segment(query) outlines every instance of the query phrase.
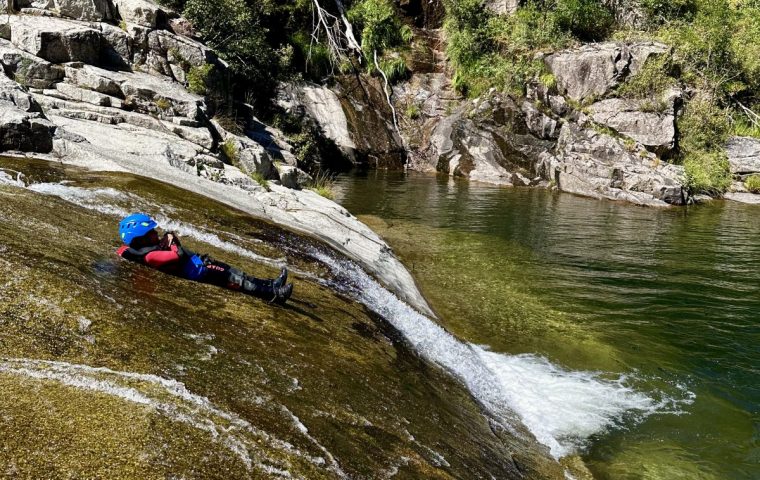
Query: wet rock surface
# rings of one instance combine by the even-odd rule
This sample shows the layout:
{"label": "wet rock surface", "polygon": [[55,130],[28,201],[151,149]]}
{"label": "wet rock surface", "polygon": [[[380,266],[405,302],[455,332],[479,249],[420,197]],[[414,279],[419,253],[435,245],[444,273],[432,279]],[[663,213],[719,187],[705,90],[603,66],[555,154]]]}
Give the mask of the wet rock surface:
{"label": "wet rock surface", "polygon": [[[363,478],[395,472],[415,478],[480,477],[562,479],[562,468],[543,451],[533,447],[529,435],[519,425],[511,432],[483,412],[464,387],[439,367],[421,358],[396,330],[353,298],[351,289],[338,294],[332,285],[354,281],[318,258],[333,258],[324,245],[185,190],[133,175],[85,172],[58,164],[0,159],[0,194],[9,199],[0,205],[0,320],[3,357],[0,361],[0,433],[4,439],[0,461],[11,477],[40,478],[60,476],[226,478]],[[285,260],[298,287],[291,305],[281,307],[215,287],[186,281],[118,259],[113,228],[119,209],[146,211],[160,216],[165,227],[180,230],[184,244],[261,276],[273,276]],[[65,229],[67,238],[51,244],[48,236]]]}

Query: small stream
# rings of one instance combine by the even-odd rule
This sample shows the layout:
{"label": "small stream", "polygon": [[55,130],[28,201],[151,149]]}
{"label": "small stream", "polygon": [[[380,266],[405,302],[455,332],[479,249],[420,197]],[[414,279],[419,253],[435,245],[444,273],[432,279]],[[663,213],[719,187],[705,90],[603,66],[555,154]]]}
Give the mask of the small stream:
{"label": "small stream", "polygon": [[340,177],[337,187],[339,202],[383,236],[410,269],[447,330],[470,343],[497,379],[493,384],[508,392],[503,397],[540,441],[550,446],[555,455],[578,451],[597,478],[605,479],[754,479],[760,475],[760,209],[727,202],[689,208],[660,210],[581,198],[541,190],[507,189],[418,174],[373,172]]}

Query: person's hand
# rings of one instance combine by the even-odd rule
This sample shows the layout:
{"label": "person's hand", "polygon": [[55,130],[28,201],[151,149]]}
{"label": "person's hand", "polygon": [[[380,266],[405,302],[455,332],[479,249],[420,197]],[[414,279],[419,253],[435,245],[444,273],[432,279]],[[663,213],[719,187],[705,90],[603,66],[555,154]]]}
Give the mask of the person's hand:
{"label": "person's hand", "polygon": [[175,242],[175,238],[173,233],[167,233],[165,239],[166,237],[166,243],[167,247],[171,247],[171,245]]}

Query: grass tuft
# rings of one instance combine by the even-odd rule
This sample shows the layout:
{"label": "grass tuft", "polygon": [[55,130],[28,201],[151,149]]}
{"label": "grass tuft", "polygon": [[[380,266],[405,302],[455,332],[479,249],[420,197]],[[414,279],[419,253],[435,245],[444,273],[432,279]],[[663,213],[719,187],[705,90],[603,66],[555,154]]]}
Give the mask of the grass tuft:
{"label": "grass tuft", "polygon": [[335,200],[335,176],[328,172],[324,171],[318,171],[313,177],[312,181],[308,184],[306,188],[315,192],[321,196],[330,200]]}

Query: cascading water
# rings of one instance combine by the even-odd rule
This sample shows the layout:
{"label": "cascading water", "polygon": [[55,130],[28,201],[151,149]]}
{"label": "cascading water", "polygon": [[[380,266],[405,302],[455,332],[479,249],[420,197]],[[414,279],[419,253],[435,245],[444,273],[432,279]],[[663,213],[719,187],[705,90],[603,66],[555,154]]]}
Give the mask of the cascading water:
{"label": "cascading water", "polygon": [[[624,417],[635,416],[640,419],[657,412],[673,412],[678,410],[679,401],[660,394],[650,395],[637,391],[630,387],[625,376],[615,380],[605,380],[597,373],[565,370],[538,356],[532,355],[511,356],[490,351],[485,347],[470,344],[460,341],[434,322],[400,300],[354,263],[320,251],[306,252],[330,268],[336,279],[322,282],[344,291],[390,322],[423,357],[449,371],[461,381],[486,409],[507,427],[517,421],[522,422],[540,442],[549,447],[553,456],[559,458],[573,453],[583,446],[587,438],[613,427]],[[135,209],[145,210],[154,207],[139,197],[110,189],[86,189],[63,184],[32,184],[28,188],[39,193],[56,196],[85,208],[120,217]],[[272,265],[281,265],[283,260],[267,258],[249,251],[195,226],[175,221],[166,215],[159,217],[165,227],[231,253]],[[9,176],[7,181],[17,182]]]}

